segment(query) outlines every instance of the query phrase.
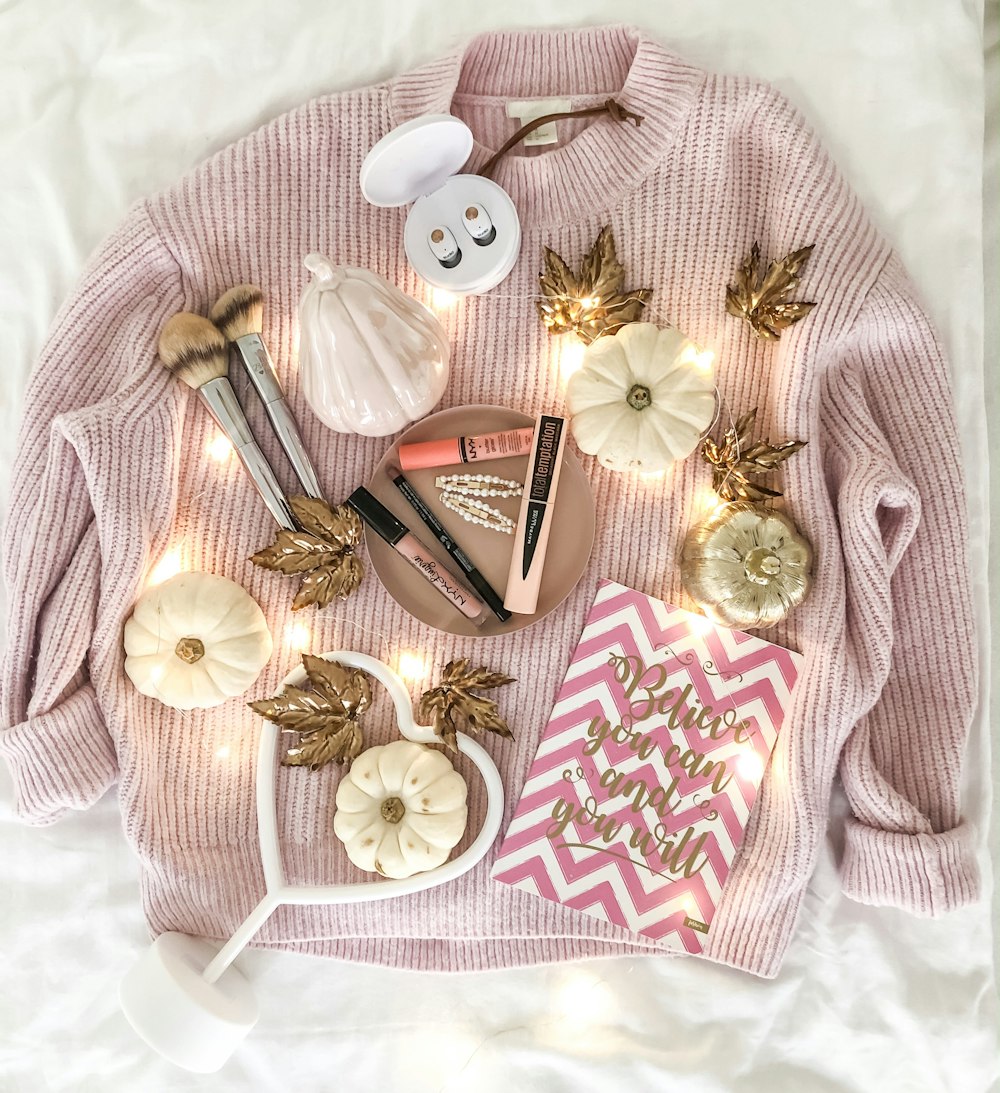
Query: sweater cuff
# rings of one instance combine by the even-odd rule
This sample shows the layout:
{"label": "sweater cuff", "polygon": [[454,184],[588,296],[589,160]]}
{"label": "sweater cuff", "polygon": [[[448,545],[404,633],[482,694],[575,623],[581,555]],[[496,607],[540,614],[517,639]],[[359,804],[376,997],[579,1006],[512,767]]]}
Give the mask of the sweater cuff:
{"label": "sweater cuff", "polygon": [[116,753],[98,705],[92,685],[88,683],[50,711],[0,731],[0,753],[7,761],[14,785],[16,814],[27,823],[40,826],[53,823],[70,810],[83,810],[94,804],[117,779],[118,769]]}
{"label": "sweater cuff", "polygon": [[849,897],[865,904],[898,907],[918,915],[934,917],[975,902],[979,897],[979,873],[975,858],[971,827],[967,823],[939,834],[909,834],[876,829],[848,817],[844,857],[841,866],[842,887]]}

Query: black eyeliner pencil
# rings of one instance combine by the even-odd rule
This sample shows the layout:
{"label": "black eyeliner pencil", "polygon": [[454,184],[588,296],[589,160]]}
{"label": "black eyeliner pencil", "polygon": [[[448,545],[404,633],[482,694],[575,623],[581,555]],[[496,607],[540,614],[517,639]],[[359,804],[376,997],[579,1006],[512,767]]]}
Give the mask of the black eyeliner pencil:
{"label": "black eyeliner pencil", "polygon": [[423,522],[459,567],[471,585],[498,618],[504,623],[513,616],[503,605],[503,600],[486,580],[470,559],[454,540],[430,510],[397,466],[389,466],[385,469],[392,482],[400,491]]}

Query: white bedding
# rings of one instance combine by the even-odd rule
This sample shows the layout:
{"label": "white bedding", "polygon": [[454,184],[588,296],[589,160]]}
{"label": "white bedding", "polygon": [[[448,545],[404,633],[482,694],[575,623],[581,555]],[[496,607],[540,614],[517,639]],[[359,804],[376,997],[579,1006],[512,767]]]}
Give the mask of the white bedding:
{"label": "white bedding", "polygon": [[[240,962],[262,1002],[259,1026],[219,1076],[194,1078],[157,1059],[134,1037],[117,1007],[116,982],[148,941],[138,902],[136,864],[125,847],[113,794],[92,811],[43,830],[23,829],[0,811],[0,1090],[305,1090],[512,1093],[580,1091],[953,1091],[971,1093],[1000,1088],[997,1003],[988,904],[933,922],[853,904],[837,891],[835,838],[824,850],[782,976],[770,983],[695,959],[629,959],[461,976],[400,973],[283,954],[248,953]],[[705,67],[754,73],[775,82],[805,111],[909,268],[949,346],[969,478],[974,560],[986,691],[988,494],[983,386],[982,165],[982,10],[978,0],[771,0],[766,4],[703,1],[508,0],[499,11],[454,0],[366,0],[365,5],[178,0],[61,4],[56,0],[11,0],[0,7],[0,230],[0,311],[6,346],[0,382],[0,492],[5,495],[24,381],[50,321],[90,250],[115,226],[129,203],[288,107],[327,90],[363,85],[431,58],[474,32],[496,26],[635,22]],[[965,810],[980,825],[987,890],[993,885],[985,850],[990,798],[990,755],[985,712],[977,722],[970,749]]]}

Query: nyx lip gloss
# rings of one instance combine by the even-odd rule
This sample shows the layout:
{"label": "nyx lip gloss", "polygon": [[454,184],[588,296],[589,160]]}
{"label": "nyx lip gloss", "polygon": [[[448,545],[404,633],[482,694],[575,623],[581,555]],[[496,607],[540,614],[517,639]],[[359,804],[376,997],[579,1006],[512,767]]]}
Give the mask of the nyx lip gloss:
{"label": "nyx lip gloss", "polygon": [[403,474],[396,466],[385,467],[388,477],[400,491],[428,529],[462,571],[468,581],[501,622],[507,622],[513,614],[504,608],[502,599],[487,581],[464,551],[450,535]]}
{"label": "nyx lip gloss", "polygon": [[390,546],[413,566],[434,587],[467,618],[478,624],[487,618],[487,608],[442,564],[433,555],[387,508],[364,487],[359,487],[347,498],[347,504]]}
{"label": "nyx lip gloss", "polygon": [[531,450],[534,432],[533,427],[527,427],[478,436],[458,437],[401,445],[397,452],[402,471],[476,462],[528,454]]}

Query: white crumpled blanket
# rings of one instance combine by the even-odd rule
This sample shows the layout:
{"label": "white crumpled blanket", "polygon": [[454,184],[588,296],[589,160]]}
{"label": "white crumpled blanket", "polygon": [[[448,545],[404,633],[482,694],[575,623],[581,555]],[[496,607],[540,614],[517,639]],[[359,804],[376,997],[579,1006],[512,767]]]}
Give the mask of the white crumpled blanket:
{"label": "white crumpled blanket", "polygon": [[[258,1028],[221,1074],[202,1078],[182,1073],[151,1054],[132,1034],[117,1006],[116,983],[148,940],[138,904],[137,868],[122,838],[111,794],[93,811],[44,830],[23,829],[0,812],[0,1090],[23,1091],[303,1090],[512,1093],[780,1091],[984,1092],[998,1083],[997,1009],[988,905],[932,922],[859,906],[838,894],[833,839],[822,855],[783,974],[772,983],[693,959],[624,959],[473,975],[406,974],[286,954],[248,952],[240,965],[256,984],[262,1012]],[[429,59],[479,30],[504,25],[587,24],[619,19],[640,24],[703,66],[757,74],[773,81],[805,111],[911,271],[949,345],[969,477],[977,600],[987,645],[985,561],[987,543],[981,217],[983,74],[982,12],[979,0],[771,0],[766,4],[564,0],[508,0],[498,9],[451,0],[367,0],[362,4],[94,0],[72,5],[52,0],[10,0],[0,7],[0,238],[3,362],[0,372],[0,489],[6,493],[23,385],[47,328],[88,254],[136,197],[168,184],[197,161],[286,109],[321,92],[369,83]],[[989,808],[989,744],[983,715],[971,741],[966,809],[985,833]]]}

